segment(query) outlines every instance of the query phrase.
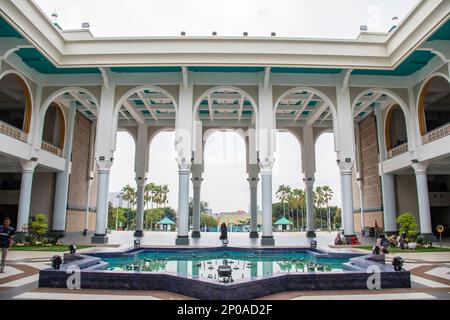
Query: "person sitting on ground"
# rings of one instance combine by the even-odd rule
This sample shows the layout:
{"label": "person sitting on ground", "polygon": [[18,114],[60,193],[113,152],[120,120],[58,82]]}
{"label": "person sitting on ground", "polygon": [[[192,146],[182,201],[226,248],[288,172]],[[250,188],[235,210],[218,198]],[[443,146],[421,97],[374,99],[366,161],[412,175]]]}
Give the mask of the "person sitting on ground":
{"label": "person sitting on ground", "polygon": [[380,247],[376,245],[373,247],[373,249],[372,254],[376,254],[376,255],[380,254]]}
{"label": "person sitting on ground", "polygon": [[334,241],[334,244],[337,245],[342,245],[343,243],[343,241],[340,235],[340,233],[337,233],[336,237]]}
{"label": "person sitting on ground", "polygon": [[360,244],[359,240],[358,239],[355,234],[351,239],[351,245],[356,245]]}
{"label": "person sitting on ground", "polygon": [[384,234],[381,234],[380,237],[380,244],[381,252],[386,254],[389,253],[389,242],[387,238],[386,238]]}
{"label": "person sitting on ground", "polygon": [[403,249],[407,248],[406,233],[407,232],[403,232],[400,237],[399,242],[400,248]]}

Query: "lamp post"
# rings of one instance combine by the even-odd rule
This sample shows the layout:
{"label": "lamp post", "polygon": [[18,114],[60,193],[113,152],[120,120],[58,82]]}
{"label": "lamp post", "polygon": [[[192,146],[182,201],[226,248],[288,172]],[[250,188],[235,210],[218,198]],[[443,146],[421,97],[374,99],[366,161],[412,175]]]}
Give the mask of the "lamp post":
{"label": "lamp post", "polygon": [[[119,211],[118,213],[119,206],[117,206],[116,209],[116,221],[115,228],[116,232],[118,228],[118,219]],[[122,199],[123,193],[124,192],[119,192],[116,196],[117,199]]]}

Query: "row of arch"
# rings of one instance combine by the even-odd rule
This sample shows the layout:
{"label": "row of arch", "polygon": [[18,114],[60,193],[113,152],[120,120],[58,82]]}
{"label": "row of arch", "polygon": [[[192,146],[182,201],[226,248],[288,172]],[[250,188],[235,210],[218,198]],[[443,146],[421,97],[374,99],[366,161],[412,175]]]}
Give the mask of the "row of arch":
{"label": "row of arch", "polygon": [[[32,117],[34,113],[32,92],[28,83],[19,73],[13,70],[9,70],[0,75],[0,95],[9,98],[0,100],[0,119],[26,133],[30,132]],[[65,108],[55,100],[69,90],[74,90],[88,94],[95,103],[95,108],[98,112],[98,102],[95,96],[87,90],[78,88],[62,88],[50,95],[43,104],[38,113],[39,117],[38,135],[42,136],[43,140],[61,149],[64,147],[64,140],[67,123],[66,124]],[[368,92],[382,92],[392,98],[395,102],[389,106],[384,122],[386,150],[390,150],[400,142],[406,142],[412,135],[410,125],[411,113],[403,99],[391,90],[381,89],[368,89],[358,95],[353,103],[352,110],[354,110],[357,102]],[[449,80],[444,74],[436,74],[425,80],[419,91],[417,114],[420,134],[424,135],[431,130],[435,129],[436,125],[428,126],[427,121],[426,98],[430,91],[436,84],[449,86]],[[332,113],[333,124],[337,123],[337,114],[336,109],[330,98],[324,93],[314,88],[305,87],[290,89],[282,94],[275,103],[274,112],[276,112],[278,106],[283,98],[293,93],[301,90],[316,94],[326,101]],[[238,87],[230,86],[219,86],[206,90],[196,101],[193,111],[195,115],[202,99],[214,91],[230,88],[239,92],[249,100],[257,116],[258,109],[256,102],[246,91]],[[114,110],[114,124],[118,125],[119,108],[136,90],[145,88],[149,86],[142,86],[128,90],[119,100]],[[176,113],[178,109],[176,100],[171,93],[164,89],[155,87],[172,101]],[[14,99],[18,104],[17,108],[5,105]],[[333,131],[336,135],[336,126]],[[276,114],[273,120],[276,122]],[[398,137],[402,138],[395,141]]]}

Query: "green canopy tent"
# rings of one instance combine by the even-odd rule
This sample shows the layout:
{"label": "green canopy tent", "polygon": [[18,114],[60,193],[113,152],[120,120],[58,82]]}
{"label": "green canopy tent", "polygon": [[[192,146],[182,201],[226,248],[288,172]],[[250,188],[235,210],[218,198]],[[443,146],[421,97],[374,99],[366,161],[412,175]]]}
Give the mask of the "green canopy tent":
{"label": "green canopy tent", "polygon": [[282,217],[273,224],[277,226],[278,231],[289,231],[293,223],[288,220],[287,218],[283,217]]}
{"label": "green canopy tent", "polygon": [[160,226],[160,230],[166,230],[171,231],[172,227],[172,225],[175,225],[175,222],[174,222],[170,219],[166,217],[165,217],[156,224]]}

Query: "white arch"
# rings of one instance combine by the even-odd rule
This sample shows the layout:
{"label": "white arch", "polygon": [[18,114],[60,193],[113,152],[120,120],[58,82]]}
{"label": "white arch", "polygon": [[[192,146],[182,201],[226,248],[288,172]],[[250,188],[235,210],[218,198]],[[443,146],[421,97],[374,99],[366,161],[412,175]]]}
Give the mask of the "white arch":
{"label": "white arch", "polygon": [[0,74],[0,80],[9,74],[13,74],[17,76],[24,82],[30,98],[31,111],[30,122],[27,139],[27,142],[30,142],[33,135],[31,133],[33,132],[36,120],[35,112],[36,113],[34,106],[35,105],[34,100],[34,96],[27,78],[14,69],[9,69],[7,70],[6,70]]}
{"label": "white arch", "polygon": [[[441,72],[435,72],[431,74],[430,74],[427,78],[423,80],[420,86],[417,94],[415,98],[415,102],[413,116],[414,114],[413,119],[417,124],[418,127],[419,123],[419,114],[418,116],[419,108],[420,98],[425,87],[428,83],[431,80],[436,77],[440,77],[446,79],[450,84],[450,77],[445,74]],[[420,131],[419,134],[420,136]]]}
{"label": "white arch", "polygon": [[[202,93],[196,101],[194,105],[193,112],[193,127],[195,127],[195,121],[198,121],[198,115],[197,111],[202,100],[207,96],[215,91],[219,90],[230,89],[234,90],[245,96],[252,106],[254,111],[255,121],[255,129],[258,133],[259,125],[259,121],[258,114],[259,116],[258,107],[256,102],[250,94],[244,90],[236,86],[230,85],[219,85],[221,86],[216,86],[209,89]],[[256,133],[256,145],[258,149],[258,136]]]}
{"label": "white arch", "polygon": [[310,92],[315,94],[324,100],[328,105],[332,113],[333,121],[334,142],[335,146],[335,151],[339,151],[339,132],[336,107],[328,96],[323,92],[319,90],[312,87],[295,87],[286,91],[279,97],[275,103],[273,110],[274,117],[274,128],[276,128],[276,112],[279,105],[282,99],[291,94],[295,92],[301,91],[305,91]]}
{"label": "white arch", "polygon": [[6,70],[0,74],[0,80],[4,77],[9,74],[13,74],[17,76],[23,80],[26,86],[27,91],[28,89],[28,94],[30,95],[32,111],[32,115],[33,117],[34,103],[34,96],[27,78],[17,71],[13,69],[10,69]]}
{"label": "white arch", "polygon": [[242,89],[238,87],[231,85],[219,85],[221,86],[217,86],[213,87],[202,93],[196,101],[194,105],[193,112],[193,120],[198,119],[198,115],[196,114],[199,106],[202,100],[211,93],[218,90],[231,89],[237,91],[246,97],[250,102],[255,112],[256,120],[258,116],[258,108],[256,103],[252,96],[249,93]]}
{"label": "white arch", "polygon": [[314,137],[314,146],[316,145],[317,141],[320,137],[321,136],[325,133],[333,133],[333,130],[331,130],[327,128],[328,129],[325,129],[318,134],[318,135]]}
{"label": "white arch", "polygon": [[117,131],[118,132],[125,132],[129,134],[132,138],[135,144],[136,147],[137,145],[137,139],[134,133],[126,127],[119,127]]}
{"label": "white arch", "polygon": [[[125,100],[129,98],[132,94],[140,90],[150,89],[151,90],[155,90],[159,91],[165,95],[170,99],[173,104],[176,115],[178,112],[178,106],[175,99],[172,94],[171,94],[166,90],[158,86],[152,85],[143,85],[137,86],[132,88],[122,95],[114,107],[113,122],[113,132],[117,132],[119,111]],[[115,151],[116,147],[116,134],[112,134],[111,150]]]}
{"label": "white arch", "polygon": [[[46,99],[39,110],[38,117],[36,120],[37,130],[35,133],[36,135],[34,140],[35,147],[39,148],[41,147],[43,130],[45,115],[49,106],[50,106],[52,102],[61,95],[68,92],[73,91],[83,92],[85,94],[89,95],[92,100],[94,101],[96,110],[98,115],[98,110],[99,104],[97,98],[88,90],[81,87],[65,87],[57,90],[51,93]],[[67,130],[68,126],[65,113],[63,112],[65,124],[65,127]]]}
{"label": "white arch", "polygon": [[156,136],[161,133],[164,132],[175,131],[175,129],[171,127],[163,127],[159,128],[151,134],[148,138],[148,145],[150,149],[151,144]]}
{"label": "white arch", "polygon": [[[410,111],[406,102],[396,93],[391,90],[384,88],[371,88],[365,90],[358,95],[353,102],[352,107],[352,114],[355,108],[361,97],[369,93],[380,93],[385,94],[394,100],[396,105],[397,103],[402,110],[405,118],[405,122],[407,134],[407,138],[409,150],[410,150],[414,144],[413,127],[413,123],[412,123]],[[386,112],[382,119],[383,127],[383,138],[385,139],[384,131],[386,123],[386,117],[387,113]]]}
{"label": "white arch", "polygon": [[230,131],[237,133],[243,140],[246,145],[247,145],[246,137],[245,132],[242,128],[222,127],[219,127],[215,128],[210,128],[206,130],[203,134],[202,140],[203,142],[203,147],[206,143],[206,142],[214,133],[222,131]]}

